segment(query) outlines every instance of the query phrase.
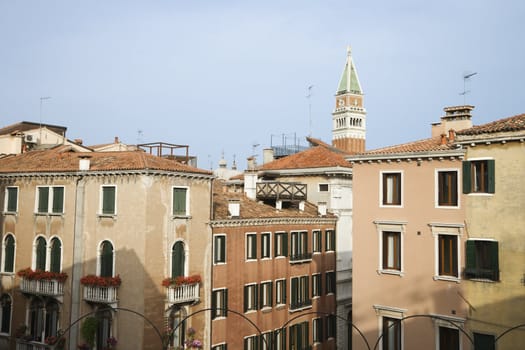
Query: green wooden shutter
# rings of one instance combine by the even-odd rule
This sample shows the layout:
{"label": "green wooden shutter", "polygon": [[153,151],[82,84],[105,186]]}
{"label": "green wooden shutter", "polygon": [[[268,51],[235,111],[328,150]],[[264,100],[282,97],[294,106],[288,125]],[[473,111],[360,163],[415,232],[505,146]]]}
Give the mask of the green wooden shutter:
{"label": "green wooden shutter", "polygon": [[55,272],[60,272],[61,258],[61,243],[59,239],[57,238],[53,238],[51,242],[51,256],[50,267],[50,271]]}
{"label": "green wooden shutter", "polygon": [[185,260],[184,251],[184,247],[182,242],[177,242],[173,245],[172,252],[172,278],[178,277],[180,276],[184,276],[184,268]]}
{"label": "green wooden shutter", "polygon": [[476,254],[475,241],[470,240],[466,240],[466,254],[465,271],[466,277],[475,277],[476,271]]}
{"label": "green wooden shutter", "polygon": [[16,212],[17,210],[17,202],[18,192],[18,188],[14,187],[8,187],[7,190],[7,195],[8,199],[7,204],[7,211],[10,212]]}
{"label": "green wooden shutter", "polygon": [[286,232],[284,233],[283,234],[283,254],[284,256],[288,256],[288,233]]}
{"label": "green wooden shutter", "polygon": [[116,188],[113,186],[103,186],[102,189],[103,202],[102,203],[102,214],[115,214],[115,208]]}
{"label": "green wooden shutter", "polygon": [[463,161],[462,164],[462,173],[463,179],[462,183],[463,191],[464,194],[467,194],[471,192],[471,162],[469,161]]}
{"label": "green wooden shutter", "polygon": [[227,316],[228,302],[228,289],[224,289],[222,294],[223,296],[223,301],[222,303],[224,310],[222,311],[222,315]]}
{"label": "green wooden shutter", "polygon": [[298,302],[297,298],[298,294],[298,278],[292,278],[291,281],[291,296],[290,305],[293,307],[291,308],[295,308]]}
{"label": "green wooden shutter", "polygon": [[49,187],[39,187],[38,190],[38,212],[41,213],[47,213],[48,211],[49,191]]}
{"label": "green wooden shutter", "polygon": [[15,247],[15,243],[14,239],[12,235],[8,235],[5,240],[5,249],[4,272],[14,272],[14,259]]}
{"label": "green wooden shutter", "polygon": [[61,213],[63,212],[64,194],[64,187],[54,187],[52,188],[53,192],[53,196],[52,211],[54,213]]}
{"label": "green wooden shutter", "polygon": [[269,291],[269,305],[270,307],[273,306],[273,281],[270,281],[269,284],[270,284]]}
{"label": "green wooden shutter", "polygon": [[244,312],[247,312],[248,310],[248,298],[249,286],[244,286]]}
{"label": "green wooden shutter", "polygon": [[112,277],[113,275],[113,247],[111,243],[105,240],[102,244],[101,250],[100,272],[100,276],[105,277]]}
{"label": "green wooden shutter", "polygon": [[173,188],[173,215],[186,215],[186,195],[187,189],[185,188]]}
{"label": "green wooden shutter", "polygon": [[499,245],[497,241],[491,241],[490,244],[489,248],[490,256],[490,266],[493,273],[493,280],[498,281],[499,281],[499,252],[498,247]]}
{"label": "green wooden shutter", "polygon": [[44,271],[46,267],[46,249],[47,251],[46,243],[45,239],[43,237],[39,237],[37,240],[36,253],[36,264],[35,269]]}
{"label": "green wooden shutter", "polygon": [[212,319],[216,318],[220,311],[217,310],[217,306],[218,307],[216,300],[218,295],[219,296],[220,296],[219,291],[213,291],[212,294],[212,306],[211,304],[212,310],[211,309],[212,315]]}
{"label": "green wooden shutter", "polygon": [[495,193],[495,160],[487,160],[488,175],[488,179],[487,189],[488,193]]}

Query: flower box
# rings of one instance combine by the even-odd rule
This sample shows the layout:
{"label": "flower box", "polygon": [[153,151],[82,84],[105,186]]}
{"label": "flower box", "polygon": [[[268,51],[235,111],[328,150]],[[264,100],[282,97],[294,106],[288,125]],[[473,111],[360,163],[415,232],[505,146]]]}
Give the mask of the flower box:
{"label": "flower box", "polygon": [[200,275],[194,275],[190,276],[180,276],[173,278],[165,278],[162,282],[162,286],[167,287],[176,287],[180,286],[185,285],[197,284],[201,282],[201,278]]}
{"label": "flower box", "polygon": [[121,279],[119,275],[117,275],[113,277],[105,277],[92,275],[89,275],[85,276],[80,279],[80,283],[85,286],[108,287],[117,287],[121,285]]}
{"label": "flower box", "polygon": [[65,282],[69,276],[65,273],[61,272],[62,273],[56,272],[37,270],[32,270],[31,268],[27,268],[17,272],[17,275],[22,278],[28,280],[55,280],[59,282]]}

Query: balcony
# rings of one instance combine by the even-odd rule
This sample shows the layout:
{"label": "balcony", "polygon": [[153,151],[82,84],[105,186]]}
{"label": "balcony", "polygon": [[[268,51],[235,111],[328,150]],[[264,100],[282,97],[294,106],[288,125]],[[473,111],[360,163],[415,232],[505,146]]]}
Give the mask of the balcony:
{"label": "balcony", "polygon": [[186,284],[178,286],[171,286],[167,287],[167,298],[169,304],[194,303],[198,302],[200,298],[199,299],[199,294],[200,290],[199,283],[192,284]]}
{"label": "balcony", "polygon": [[42,295],[55,297],[59,297],[63,296],[64,292],[64,282],[55,279],[45,280],[46,279],[37,280],[25,278],[22,278],[20,288],[23,293],[38,295]]}
{"label": "balcony", "polygon": [[292,301],[290,304],[290,311],[295,311],[304,309],[309,308],[312,306],[312,302],[311,299],[303,299],[305,300],[300,300]]}
{"label": "balcony", "polygon": [[84,300],[90,302],[109,304],[117,303],[118,301],[117,296],[118,286],[102,286],[88,285],[84,285]]}
{"label": "balcony", "polygon": [[20,339],[16,339],[16,350],[50,350],[54,348],[52,345],[49,345],[37,342],[22,339],[18,338]]}
{"label": "balcony", "polygon": [[278,200],[303,201],[307,199],[307,185],[299,183],[273,182],[261,182],[256,184],[256,195],[257,199],[264,200]]}
{"label": "balcony", "polygon": [[290,263],[297,263],[308,262],[312,260],[312,253],[306,252],[297,252],[299,253],[294,253],[290,255]]}

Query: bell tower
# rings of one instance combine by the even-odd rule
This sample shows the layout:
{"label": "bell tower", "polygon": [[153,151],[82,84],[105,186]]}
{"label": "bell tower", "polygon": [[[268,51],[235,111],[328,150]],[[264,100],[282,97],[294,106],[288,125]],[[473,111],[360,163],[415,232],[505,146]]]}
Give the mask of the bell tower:
{"label": "bell tower", "polygon": [[354,63],[351,54],[351,48],[348,46],[346,60],[342,75],[340,79],[337,91],[335,95],[335,107],[332,113],[332,119],[333,123],[332,130],[332,145],[341,150],[351,153],[359,153],[365,151],[366,130],[366,111],[363,105],[363,94]]}

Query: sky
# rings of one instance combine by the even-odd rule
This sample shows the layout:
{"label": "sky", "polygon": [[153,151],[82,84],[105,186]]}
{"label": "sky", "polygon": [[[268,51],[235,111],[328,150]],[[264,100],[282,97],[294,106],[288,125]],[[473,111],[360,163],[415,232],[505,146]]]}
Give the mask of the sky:
{"label": "sky", "polygon": [[[525,112],[525,40],[525,2],[521,0],[451,0],[431,1],[409,0],[322,0],[211,1],[153,0],[149,1],[107,0],[0,0],[0,127],[24,121],[66,126],[68,139],[81,138],[86,146],[113,142],[115,136],[127,144],[158,142],[189,145],[190,154],[198,157],[198,168],[215,169],[223,154],[230,167],[235,158],[239,170],[246,169],[248,156],[255,155],[258,163],[262,163],[262,150],[273,145],[290,144],[306,145],[305,137],[310,135],[331,144],[332,114],[335,103],[334,95],[345,63],[347,46],[351,45],[353,57],[364,93],[364,105],[367,111],[367,150],[428,138],[431,123],[438,122],[444,107],[467,104],[475,105],[472,122],[476,125]],[[467,80],[464,75],[477,73]]]}

